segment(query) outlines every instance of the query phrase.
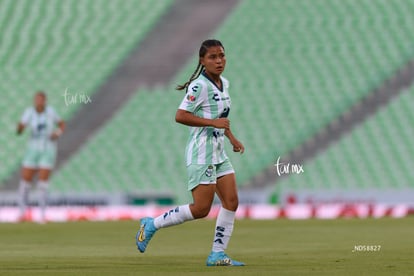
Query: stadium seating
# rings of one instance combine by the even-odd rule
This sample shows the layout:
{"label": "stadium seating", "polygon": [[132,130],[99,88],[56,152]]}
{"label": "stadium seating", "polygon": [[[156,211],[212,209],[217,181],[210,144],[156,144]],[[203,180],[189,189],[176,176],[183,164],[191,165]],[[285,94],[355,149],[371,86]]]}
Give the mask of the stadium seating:
{"label": "stadium seating", "polygon": [[[414,25],[414,1],[326,0],[300,1],[266,0],[260,1],[246,0],[240,2],[215,34],[225,45],[228,63],[225,73],[231,84],[232,108],[230,118],[234,132],[246,145],[246,152],[242,157],[227,150],[237,171],[238,184],[242,185],[253,176],[304,141],[375,88],[413,57],[414,35],[410,27]],[[172,1],[57,1],[53,3],[4,0],[0,5],[0,31],[3,43],[0,49],[0,89],[2,93],[0,126],[7,133],[0,137],[2,159],[0,169],[0,180],[5,178],[17,166],[24,148],[20,146],[23,141],[13,136],[15,124],[36,89],[43,89],[49,92],[50,103],[68,120],[80,105],[66,105],[62,96],[66,88],[71,92],[91,95],[136,44],[141,40]],[[179,72],[171,84],[154,90],[142,89],[93,137],[53,176],[53,192],[61,193],[84,192],[119,192],[149,194],[165,192],[175,194],[178,201],[185,201],[186,177],[183,154],[188,132],[186,128],[174,123],[174,113],[184,94],[174,91],[175,84],[184,82],[195,68],[196,48],[193,60]],[[356,165],[349,161],[362,154],[353,148],[353,143],[359,143],[367,156],[377,147],[365,145],[372,139],[391,154],[404,150],[399,145],[404,129],[389,125],[386,115],[372,127],[371,118],[348,137],[355,139],[342,147],[333,147],[307,166],[307,170],[324,171],[323,175],[307,174],[300,177],[313,187],[377,185],[406,185],[395,181],[359,181],[368,173],[382,169],[381,165],[374,162],[360,170],[355,179],[345,183],[331,181],[339,170],[343,178]],[[383,124],[395,129],[401,135],[378,137]],[[400,118],[404,109],[390,107],[392,115]],[[302,188],[304,184],[287,178],[292,187]],[[398,179],[406,175],[400,171],[392,177]]]}
{"label": "stadium seating", "polygon": [[413,159],[414,151],[412,140],[414,133],[412,105],[414,101],[414,86],[412,86],[373,116],[369,118],[347,135],[331,146],[327,150],[303,165],[306,172],[297,177],[293,176],[286,178],[276,185],[276,194],[282,189],[295,192],[302,189],[313,190],[330,190],[334,189],[353,190],[357,189],[362,190],[372,188],[386,189],[391,188],[414,188],[414,174],[412,170],[414,163]]}
{"label": "stadium seating", "polygon": [[73,95],[92,95],[103,81],[139,42],[172,2],[172,0],[161,1],[139,0],[119,1],[115,0],[91,1],[35,1],[25,0],[19,1],[5,0],[0,2],[0,30],[1,36],[0,59],[0,88],[1,94],[0,109],[2,113],[0,124],[2,131],[0,138],[0,157],[0,184],[19,164],[25,147],[22,139],[16,139],[14,133],[16,124],[25,108],[32,104],[32,96],[36,90],[43,90],[48,93],[49,101],[64,118],[68,119],[82,104],[67,104],[63,96],[66,90]]}
{"label": "stadium seating", "polygon": [[414,1],[330,1],[319,0],[315,1],[243,1],[215,36],[222,38],[227,50],[228,66],[225,73],[232,83],[231,91],[233,100],[232,121],[235,131],[247,145],[246,157],[233,159],[233,163],[239,170],[239,182],[243,183],[261,169],[267,166],[301,143],[379,85],[409,60],[413,58],[414,34],[408,29],[414,22]]}
{"label": "stadium seating", "polygon": [[[375,88],[413,57],[414,33],[408,28],[414,25],[414,1],[379,1],[359,0],[269,1],[242,1],[216,33],[215,37],[222,40],[227,50],[227,67],[225,75],[231,82],[232,108],[230,117],[235,134],[245,143],[246,151],[244,156],[229,153],[236,169],[239,185],[243,183],[308,138]],[[173,115],[183,95],[173,91],[175,84],[185,81],[196,66],[194,58],[177,76],[171,85],[152,91],[139,91],[132,101],[55,176],[56,189],[64,191],[68,189],[139,191],[143,193],[168,190],[176,193],[178,198],[183,199],[177,190],[182,191],[186,181],[183,154],[187,132],[173,122]],[[73,171],[83,172],[73,181]],[[70,187],[75,182],[82,187]],[[333,171],[328,169],[325,178]],[[123,142],[119,143],[119,136]]]}

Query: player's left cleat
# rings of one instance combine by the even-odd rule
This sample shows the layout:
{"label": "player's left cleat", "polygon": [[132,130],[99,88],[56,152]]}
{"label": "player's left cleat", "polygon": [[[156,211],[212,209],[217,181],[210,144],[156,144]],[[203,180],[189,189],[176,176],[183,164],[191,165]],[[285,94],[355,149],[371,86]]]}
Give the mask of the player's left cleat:
{"label": "player's left cleat", "polygon": [[206,264],[208,266],[244,266],[245,264],[241,262],[233,260],[223,252],[211,252],[207,259]]}
{"label": "player's left cleat", "polygon": [[142,253],[144,253],[149,242],[157,230],[154,225],[154,219],[149,217],[148,217],[141,219],[141,223],[140,228],[136,235],[136,243],[138,250]]}

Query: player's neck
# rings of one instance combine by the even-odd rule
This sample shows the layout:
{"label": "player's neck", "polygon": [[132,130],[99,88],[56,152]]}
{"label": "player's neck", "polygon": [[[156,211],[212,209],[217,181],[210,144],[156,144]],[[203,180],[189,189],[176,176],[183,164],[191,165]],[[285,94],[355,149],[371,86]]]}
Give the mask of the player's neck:
{"label": "player's neck", "polygon": [[39,113],[43,113],[45,109],[45,107],[35,107],[36,112]]}
{"label": "player's neck", "polygon": [[221,81],[220,74],[213,74],[209,72],[205,71],[205,73],[211,81],[213,81],[216,85],[218,87],[221,89],[222,82]]}

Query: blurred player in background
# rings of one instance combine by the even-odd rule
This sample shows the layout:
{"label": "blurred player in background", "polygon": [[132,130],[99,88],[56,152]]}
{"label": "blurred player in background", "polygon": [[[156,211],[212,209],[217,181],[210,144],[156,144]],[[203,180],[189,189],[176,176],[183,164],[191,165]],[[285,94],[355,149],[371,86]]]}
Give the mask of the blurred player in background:
{"label": "blurred player in background", "polygon": [[186,221],[202,218],[208,215],[216,192],[221,201],[222,205],[218,215],[213,241],[212,250],[206,261],[207,266],[243,266],[243,263],[233,260],[226,255],[225,251],[233,230],[235,215],[238,205],[238,198],[234,170],[224,150],[224,135],[228,138],[233,147],[233,151],[243,153],[245,148],[242,143],[235,138],[230,129],[230,122],[227,118],[229,114],[231,101],[228,92],[229,82],[221,76],[226,64],[226,59],[223,44],[217,40],[207,40],[202,43],[199,52],[199,64],[188,82],[176,88],[180,90],[186,90],[186,94],[176,114],[176,122],[190,126],[190,135],[186,149],[186,161],[188,176],[188,190],[192,192],[193,203],[177,207],[156,218],[143,218],[136,239],[138,249],[143,253],[152,237],[158,229],[180,224]]}
{"label": "blurred player in background", "polygon": [[47,105],[47,97],[45,93],[40,91],[35,94],[34,99],[34,106],[30,107],[25,110],[17,127],[17,134],[20,135],[26,127],[30,129],[30,136],[22,164],[21,177],[19,188],[19,197],[20,217],[21,221],[26,219],[26,210],[28,202],[28,194],[35,176],[37,172],[38,181],[37,186],[40,191],[40,199],[39,203],[41,210],[41,222],[45,222],[45,213],[47,202],[47,192],[49,184],[49,177],[54,166],[57,152],[57,140],[62,134],[65,128],[65,124],[53,108]]}

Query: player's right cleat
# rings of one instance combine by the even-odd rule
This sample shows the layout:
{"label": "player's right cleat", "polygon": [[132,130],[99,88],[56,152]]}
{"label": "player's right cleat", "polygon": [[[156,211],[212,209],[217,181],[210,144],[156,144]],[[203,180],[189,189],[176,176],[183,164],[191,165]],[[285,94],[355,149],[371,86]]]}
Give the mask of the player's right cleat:
{"label": "player's right cleat", "polygon": [[141,219],[141,221],[140,228],[136,235],[136,243],[138,250],[142,253],[144,253],[149,242],[157,230],[154,225],[154,219],[149,217],[148,217]]}
{"label": "player's right cleat", "polygon": [[244,266],[245,264],[241,262],[233,260],[223,252],[211,252],[211,253],[208,257],[206,263],[207,266]]}

